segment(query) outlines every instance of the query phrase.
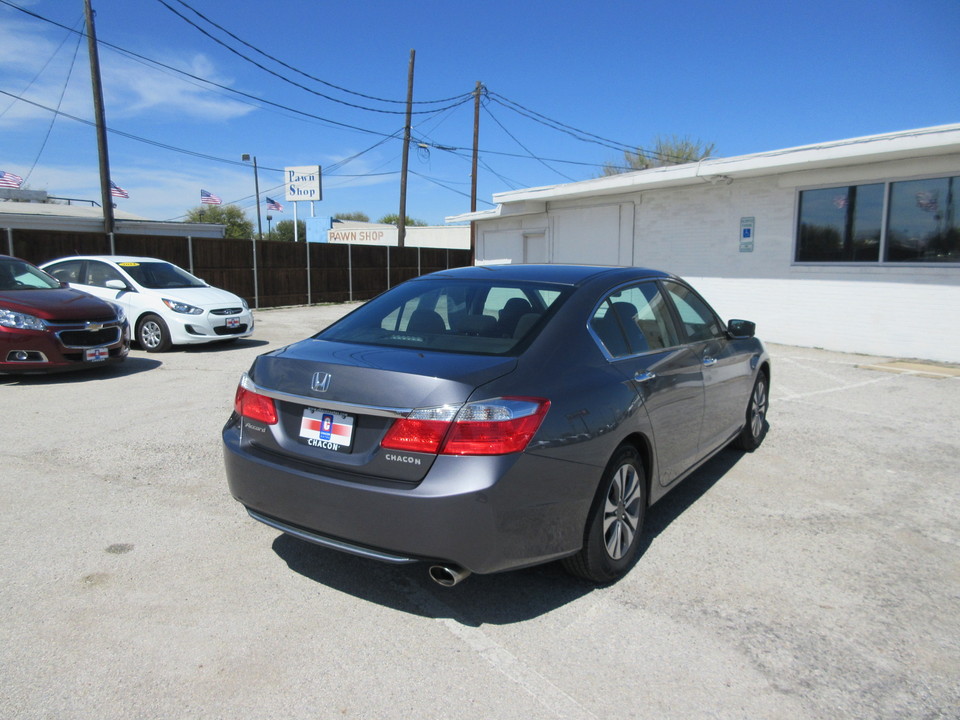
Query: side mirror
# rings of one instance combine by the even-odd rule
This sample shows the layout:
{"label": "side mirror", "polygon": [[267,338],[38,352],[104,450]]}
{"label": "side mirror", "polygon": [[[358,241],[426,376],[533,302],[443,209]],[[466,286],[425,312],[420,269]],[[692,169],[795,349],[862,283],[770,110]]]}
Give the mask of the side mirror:
{"label": "side mirror", "polygon": [[755,322],[739,319],[730,319],[727,324],[727,331],[730,336],[735,339],[741,339],[754,337],[756,328]]}
{"label": "side mirror", "polygon": [[129,287],[122,280],[116,279],[110,279],[105,282],[105,287],[111,289],[122,291],[129,290]]}

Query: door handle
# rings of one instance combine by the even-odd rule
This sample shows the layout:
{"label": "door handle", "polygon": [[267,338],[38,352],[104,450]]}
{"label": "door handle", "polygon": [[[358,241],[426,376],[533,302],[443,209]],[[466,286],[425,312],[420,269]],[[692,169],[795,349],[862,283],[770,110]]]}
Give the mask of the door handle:
{"label": "door handle", "polygon": [[717,364],[717,359],[706,355],[703,359],[703,366],[711,366]]}
{"label": "door handle", "polygon": [[637,372],[633,378],[635,382],[645,382],[654,379],[656,376],[656,374],[652,372]]}

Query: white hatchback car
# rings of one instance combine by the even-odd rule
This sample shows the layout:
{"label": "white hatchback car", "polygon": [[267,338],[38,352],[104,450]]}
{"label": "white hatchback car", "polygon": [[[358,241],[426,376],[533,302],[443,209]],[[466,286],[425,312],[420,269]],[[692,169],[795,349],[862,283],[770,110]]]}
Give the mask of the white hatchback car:
{"label": "white hatchback car", "polygon": [[231,293],[211,286],[175,265],[157,258],[102,255],[98,256],[72,256],[44,263],[41,268],[69,286],[121,305],[125,310],[131,326],[135,331],[134,338],[147,352],[163,352],[172,346],[230,340],[250,336],[254,328],[254,318],[245,300]]}

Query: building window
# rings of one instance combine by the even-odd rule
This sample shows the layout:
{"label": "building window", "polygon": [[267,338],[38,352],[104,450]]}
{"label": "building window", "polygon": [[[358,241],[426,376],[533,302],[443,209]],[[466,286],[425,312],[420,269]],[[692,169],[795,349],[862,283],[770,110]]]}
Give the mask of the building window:
{"label": "building window", "polygon": [[846,262],[936,263],[960,263],[960,219],[956,210],[960,188],[960,176],[807,190],[800,192],[797,241],[795,258],[797,262],[829,263]]}
{"label": "building window", "polygon": [[960,220],[956,212],[956,191],[960,189],[960,177],[942,178],[891,183],[885,260],[891,262],[960,262]]}
{"label": "building window", "polygon": [[878,260],[883,212],[884,184],[879,184],[864,185],[804,191],[800,192],[799,228],[796,260],[800,262],[869,262]]}

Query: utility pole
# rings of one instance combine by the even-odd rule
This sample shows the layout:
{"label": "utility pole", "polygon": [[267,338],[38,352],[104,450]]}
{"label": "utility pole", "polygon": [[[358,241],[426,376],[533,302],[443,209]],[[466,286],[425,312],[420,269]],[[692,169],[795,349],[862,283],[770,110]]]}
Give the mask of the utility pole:
{"label": "utility pole", "polygon": [[406,107],[406,113],[402,159],[400,195],[400,203],[398,225],[398,247],[403,249],[404,245],[406,224],[406,194],[408,159],[408,153],[410,141],[414,74],[415,50],[411,48],[408,73],[408,85]]}
{"label": "utility pole", "polygon": [[100,180],[105,233],[110,241],[111,254],[114,252],[114,217],[109,165],[105,118],[98,52],[93,13],[90,0],[84,0],[88,51],[98,144]]}
{"label": "utility pole", "polygon": [[[475,91],[473,145],[472,162],[471,185],[471,202],[470,209],[471,213],[475,213],[477,208],[477,183],[478,161],[479,117],[481,92],[483,88],[482,82],[477,81]],[[476,255],[476,225],[475,221],[471,221],[470,226],[470,265],[474,264]]]}

